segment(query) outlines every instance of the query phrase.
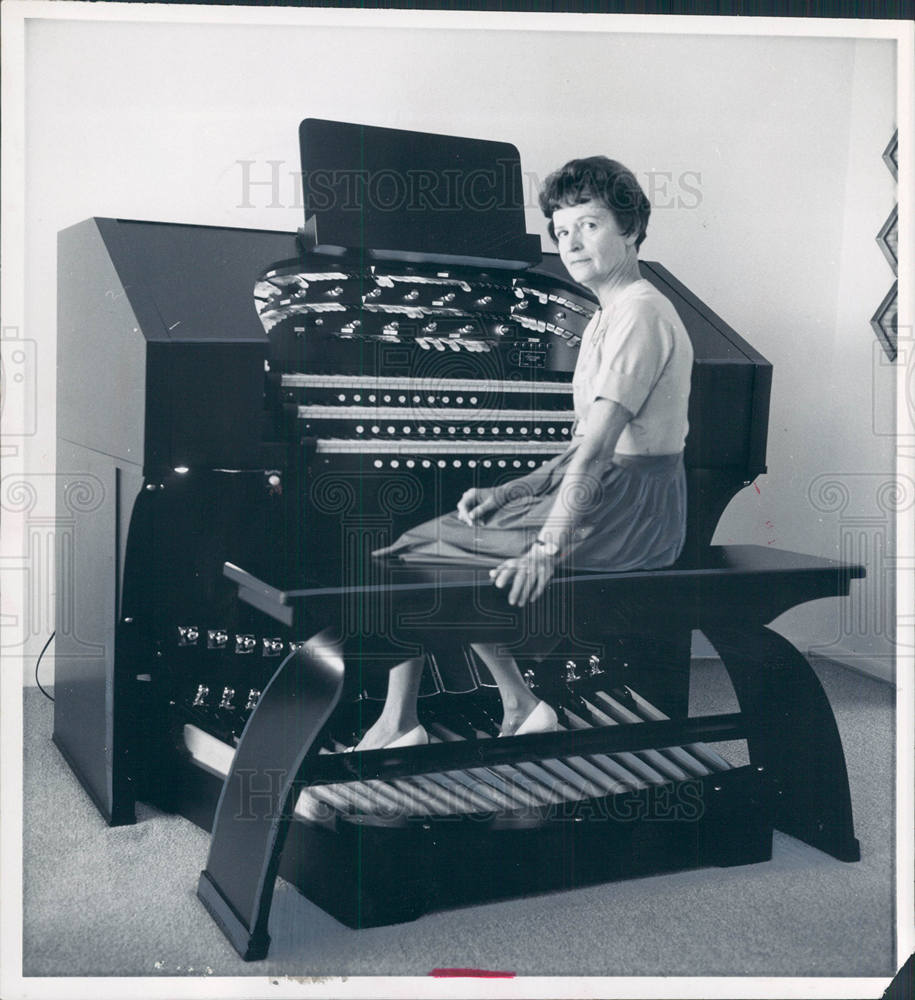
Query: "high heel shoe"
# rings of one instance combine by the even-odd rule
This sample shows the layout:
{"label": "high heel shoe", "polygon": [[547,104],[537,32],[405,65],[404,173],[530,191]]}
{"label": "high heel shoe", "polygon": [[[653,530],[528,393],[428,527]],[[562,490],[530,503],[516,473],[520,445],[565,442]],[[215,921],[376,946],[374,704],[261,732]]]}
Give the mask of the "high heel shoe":
{"label": "high heel shoe", "polygon": [[427,745],[429,742],[429,736],[424,726],[420,724],[401,736],[385,745],[384,749],[388,749],[402,747],[417,745]]}
{"label": "high heel shoe", "polygon": [[540,700],[523,721],[510,735],[514,736],[556,731],[559,727],[557,712],[544,701]]}
{"label": "high heel shoe", "polygon": [[[429,742],[429,737],[425,728],[420,724],[378,749],[387,749],[404,747],[416,745],[427,745]],[[354,752],[357,748],[355,745],[347,747],[342,751],[345,753]]]}

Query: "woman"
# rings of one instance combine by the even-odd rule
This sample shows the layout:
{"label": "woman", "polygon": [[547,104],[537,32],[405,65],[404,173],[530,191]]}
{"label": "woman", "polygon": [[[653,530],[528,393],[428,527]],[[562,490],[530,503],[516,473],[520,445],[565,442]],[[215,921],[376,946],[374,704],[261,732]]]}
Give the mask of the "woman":
{"label": "woman", "polygon": [[[510,605],[521,606],[540,597],[559,563],[579,569],[626,570],[663,567],[675,561],[683,545],[686,522],[686,490],[682,454],[687,431],[687,411],[693,355],[690,340],[672,304],[639,274],[638,249],[645,236],[651,206],[633,174],[621,164],[601,156],[571,161],[546,179],[539,201],[562,260],[572,278],[594,292],[600,307],[584,332],[573,380],[576,423],[568,450],[534,472],[495,489],[470,489],[462,495],[455,511],[407,532],[379,556],[489,562],[494,585],[506,591]],[[357,746],[361,750],[426,743],[429,737],[417,718],[417,697],[424,658],[417,657],[392,668],[383,713]],[[496,680],[503,704],[502,736],[555,730],[557,714],[528,689],[513,658],[490,645],[472,645]]]}

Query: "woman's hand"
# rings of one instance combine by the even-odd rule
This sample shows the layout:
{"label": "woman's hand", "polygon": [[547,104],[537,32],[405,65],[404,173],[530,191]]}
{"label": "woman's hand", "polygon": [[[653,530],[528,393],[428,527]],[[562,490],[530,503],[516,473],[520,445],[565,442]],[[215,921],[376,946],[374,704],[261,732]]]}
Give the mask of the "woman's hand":
{"label": "woman's hand", "polygon": [[511,584],[508,600],[509,605],[521,607],[527,603],[536,600],[543,592],[554,573],[555,557],[542,545],[534,544],[529,551],[520,556],[509,559],[490,571],[490,575],[496,588],[502,589]]}
{"label": "woman's hand", "polygon": [[494,489],[472,488],[464,492],[457,505],[457,515],[460,520],[468,525],[472,526],[500,507],[494,498]]}

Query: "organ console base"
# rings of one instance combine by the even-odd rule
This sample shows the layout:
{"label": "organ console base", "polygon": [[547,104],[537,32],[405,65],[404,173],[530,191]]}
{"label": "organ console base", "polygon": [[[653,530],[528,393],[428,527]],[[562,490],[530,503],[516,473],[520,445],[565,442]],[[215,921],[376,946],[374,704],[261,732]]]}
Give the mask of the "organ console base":
{"label": "organ console base", "polygon": [[[350,928],[362,928],[411,921],[431,911],[495,900],[557,891],[628,878],[694,868],[751,864],[771,860],[775,786],[754,766],[742,766],[704,777],[572,802],[524,815],[468,815],[389,817],[336,814],[331,820],[305,819],[298,810],[288,829],[278,873],[318,906]],[[214,803],[223,783],[200,771],[185,802],[193,819],[206,826],[200,802]],[[212,911],[214,877],[207,872],[202,882],[206,908]]]}
{"label": "organ console base", "polygon": [[[752,768],[740,768],[724,777],[701,779],[668,790],[660,799],[646,791],[583,801],[558,816],[527,825],[477,819],[414,821],[404,829],[341,820],[333,832],[313,825],[294,824],[288,847],[297,846],[288,872],[311,900],[348,926],[358,928],[411,920],[429,911],[511,897],[528,896],[680,869],[748,864],[770,860],[772,844],[772,790]],[[708,803],[700,820],[688,805],[691,801]]]}

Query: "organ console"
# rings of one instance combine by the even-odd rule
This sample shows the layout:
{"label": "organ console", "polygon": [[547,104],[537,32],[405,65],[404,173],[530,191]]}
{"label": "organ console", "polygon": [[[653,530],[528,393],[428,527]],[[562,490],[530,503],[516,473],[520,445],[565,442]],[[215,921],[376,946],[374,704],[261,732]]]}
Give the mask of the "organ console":
{"label": "organ console", "polygon": [[[412,525],[450,507],[468,486],[502,483],[561,452],[573,432],[571,381],[580,337],[596,304],[525,231],[517,151],[504,144],[307,120],[301,126],[307,221],[300,234],[95,218],[69,228],[59,238],[58,455],[59,511],[73,511],[75,526],[59,548],[54,740],[109,823],[133,823],[138,798],[182,813],[215,833],[198,894],[245,957],[264,955],[272,878],[278,870],[341,920],[355,926],[413,918],[431,907],[516,892],[537,891],[698,864],[735,864],[769,857],[773,823],[848,859],[856,855],[842,753],[828,705],[803,659],[764,624],[801,600],[845,593],[861,569],[762,549],[710,546],[717,519],[733,495],[764,469],[770,365],[657,262],[642,262],[642,274],[674,302],[692,339],[695,355],[686,457],[689,493],[688,542],[671,570],[562,578],[520,617],[471,567],[401,567],[369,557]],[[524,662],[526,680],[558,709],[564,732],[499,740],[493,682],[464,644],[469,637],[513,643],[537,627],[565,636],[553,659]],[[429,652],[420,710],[433,746],[342,755],[379,711],[387,668],[421,647]],[[749,725],[732,716],[687,718],[690,638],[694,628],[704,629],[725,659]],[[492,211],[447,202],[380,210],[384,177],[420,177],[422,193],[455,168],[498,187]],[[710,742],[747,738],[751,764],[731,764]],[[784,747],[816,775],[817,794],[794,778]],[[364,184],[354,206],[347,201],[354,176]]]}

